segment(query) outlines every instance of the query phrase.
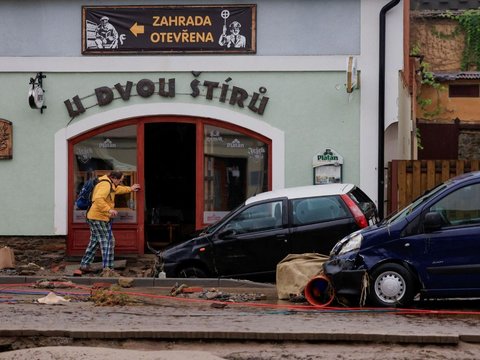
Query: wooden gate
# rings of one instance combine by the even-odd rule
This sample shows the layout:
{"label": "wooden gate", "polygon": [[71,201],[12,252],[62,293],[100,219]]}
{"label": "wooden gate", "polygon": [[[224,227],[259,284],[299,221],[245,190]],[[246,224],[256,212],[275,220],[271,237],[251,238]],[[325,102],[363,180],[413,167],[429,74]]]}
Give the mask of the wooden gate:
{"label": "wooden gate", "polygon": [[389,214],[403,208],[426,191],[431,189],[437,185],[448,179],[461,174],[479,170],[480,160],[394,160],[389,162],[388,169],[387,208],[387,214]]}

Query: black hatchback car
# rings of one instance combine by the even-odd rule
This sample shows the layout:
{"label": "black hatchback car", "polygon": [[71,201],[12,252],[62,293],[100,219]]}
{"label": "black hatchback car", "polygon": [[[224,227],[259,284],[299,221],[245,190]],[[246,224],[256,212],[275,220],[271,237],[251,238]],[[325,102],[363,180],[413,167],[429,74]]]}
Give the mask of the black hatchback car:
{"label": "black hatchback car", "polygon": [[328,254],[337,241],[355,231],[377,222],[376,206],[362,190],[351,184],[326,184],[282,189],[259,194],[250,198],[218,222],[202,230],[197,236],[180,243],[172,244],[160,253],[160,260],[167,277],[219,277],[240,278],[261,281],[274,281],[277,264],[289,254],[314,252]]}

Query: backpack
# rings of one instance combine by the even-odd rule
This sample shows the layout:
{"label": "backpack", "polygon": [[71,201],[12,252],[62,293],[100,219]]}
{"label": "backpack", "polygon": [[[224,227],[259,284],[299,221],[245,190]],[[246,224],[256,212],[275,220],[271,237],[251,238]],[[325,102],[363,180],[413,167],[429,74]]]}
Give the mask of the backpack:
{"label": "backpack", "polygon": [[102,181],[105,181],[110,183],[110,192],[112,188],[111,184],[107,179],[99,180],[97,176],[86,181],[83,186],[75,202],[76,206],[80,210],[89,210],[92,204],[92,198],[93,190],[98,183]]}

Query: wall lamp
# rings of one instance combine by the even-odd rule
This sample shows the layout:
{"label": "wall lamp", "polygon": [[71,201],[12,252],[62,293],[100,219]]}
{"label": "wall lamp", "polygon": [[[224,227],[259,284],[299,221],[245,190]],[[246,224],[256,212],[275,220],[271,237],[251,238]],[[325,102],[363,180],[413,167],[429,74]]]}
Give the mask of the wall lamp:
{"label": "wall lamp", "polygon": [[41,113],[43,113],[43,110],[47,108],[44,104],[44,98],[43,79],[47,77],[41,72],[37,73],[35,78],[30,78],[30,88],[28,94],[28,100],[29,104],[32,109],[40,109]]}

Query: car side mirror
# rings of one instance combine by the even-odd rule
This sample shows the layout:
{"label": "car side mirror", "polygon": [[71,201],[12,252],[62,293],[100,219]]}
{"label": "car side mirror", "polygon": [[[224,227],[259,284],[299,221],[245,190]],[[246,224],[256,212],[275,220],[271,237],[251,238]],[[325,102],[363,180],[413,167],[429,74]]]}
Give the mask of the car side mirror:
{"label": "car side mirror", "polygon": [[223,231],[222,231],[218,234],[218,238],[221,239],[225,239],[232,238],[236,233],[234,229],[228,229]]}
{"label": "car side mirror", "polygon": [[442,218],[440,213],[438,212],[429,212],[425,214],[424,223],[424,228],[425,232],[432,232],[441,229],[443,223],[442,222]]}

